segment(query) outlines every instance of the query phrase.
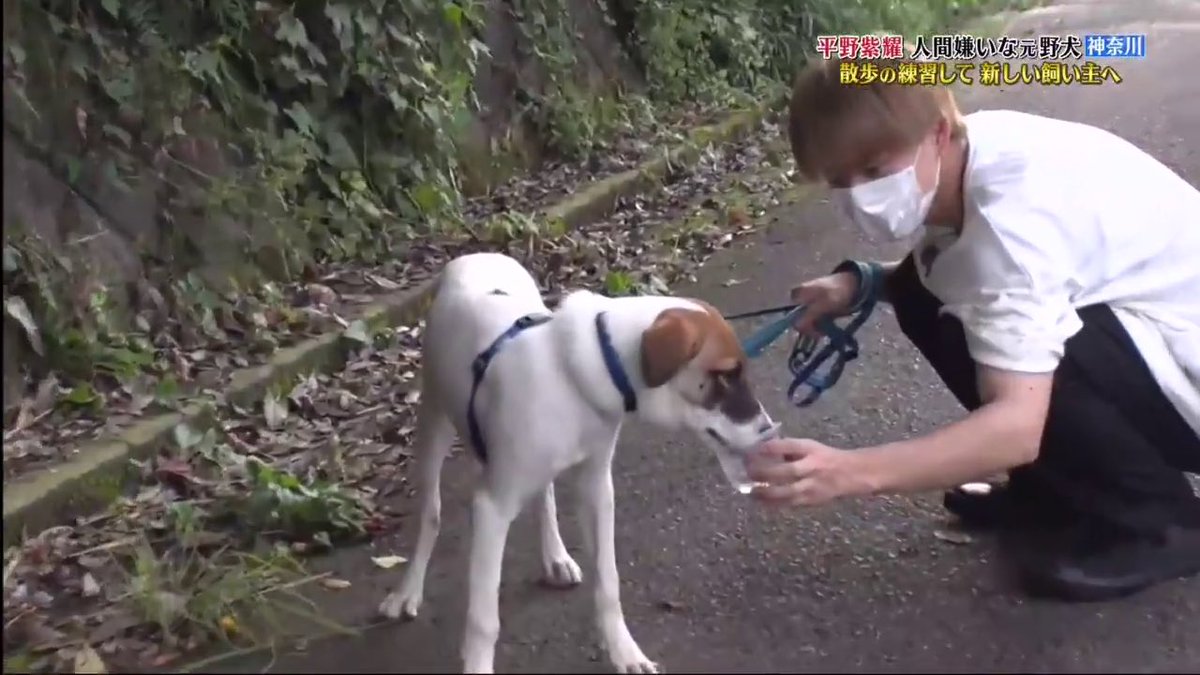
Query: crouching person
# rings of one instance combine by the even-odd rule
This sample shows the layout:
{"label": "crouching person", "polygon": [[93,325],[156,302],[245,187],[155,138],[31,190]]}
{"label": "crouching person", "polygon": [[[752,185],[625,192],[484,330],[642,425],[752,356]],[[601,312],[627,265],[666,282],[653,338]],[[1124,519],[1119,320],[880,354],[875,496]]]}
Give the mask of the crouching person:
{"label": "crouching person", "polygon": [[[969,414],[927,435],[860,449],[835,449],[812,439],[781,439],[763,446],[764,461],[749,464],[750,475],[763,483],[756,496],[770,503],[814,505],[845,497],[945,489],[944,506],[968,525],[1030,533],[1052,527],[1058,540],[1074,542],[1052,557],[1034,558],[1025,571],[1031,589],[1074,601],[1117,597],[1200,571],[1200,503],[1185,473],[1200,471],[1200,190],[1133,144],[1100,128],[1011,110],[985,110],[962,116],[946,87],[889,84],[842,85],[837,59],[814,63],[798,77],[790,110],[790,139],[799,172],[829,187],[832,200],[847,222],[874,238],[916,242],[907,257],[883,265],[883,300],[892,304],[902,330]],[[800,331],[822,316],[844,314],[856,295],[857,277],[848,271],[801,283],[792,295],[810,306]],[[1009,480],[983,491],[955,487],[1006,471]]]}

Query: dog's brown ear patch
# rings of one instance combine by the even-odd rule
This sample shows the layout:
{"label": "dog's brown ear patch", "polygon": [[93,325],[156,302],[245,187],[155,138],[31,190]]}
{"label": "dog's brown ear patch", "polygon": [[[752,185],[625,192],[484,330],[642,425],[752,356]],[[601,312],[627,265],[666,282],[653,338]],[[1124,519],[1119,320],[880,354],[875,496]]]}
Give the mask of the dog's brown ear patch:
{"label": "dog's brown ear patch", "polygon": [[651,388],[662,386],[677,374],[687,363],[697,356],[703,346],[704,336],[700,320],[701,314],[692,310],[673,308],[662,311],[648,329],[643,332],[641,346],[641,365],[644,382]]}
{"label": "dog's brown ear patch", "polygon": [[719,310],[707,302],[697,299],[691,299],[707,311],[703,316],[706,321],[706,333],[712,344],[711,356],[713,360],[712,368],[716,370],[725,370],[732,369],[745,360],[745,354],[740,341],[732,327]]}

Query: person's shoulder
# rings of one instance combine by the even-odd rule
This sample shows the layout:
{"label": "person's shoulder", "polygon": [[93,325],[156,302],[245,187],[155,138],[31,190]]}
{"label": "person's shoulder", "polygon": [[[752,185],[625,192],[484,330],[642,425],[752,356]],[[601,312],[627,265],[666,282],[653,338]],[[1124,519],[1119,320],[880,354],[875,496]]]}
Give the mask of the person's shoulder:
{"label": "person's shoulder", "polygon": [[967,166],[964,175],[964,216],[972,225],[970,239],[979,254],[991,255],[1002,249],[1022,248],[1038,240],[1041,245],[1059,247],[1065,234],[1059,231],[1068,214],[1073,212],[1076,186],[1068,173],[1062,156],[1063,148],[1054,135],[1064,133],[1061,120],[1013,110],[985,110],[966,115],[968,147]]}
{"label": "person's shoulder", "polygon": [[984,109],[967,114],[963,118],[970,134],[979,135],[997,135],[1003,138],[1011,133],[1037,136],[1065,131],[1108,133],[1096,127],[1082,123],[1013,109]]}
{"label": "person's shoulder", "polygon": [[978,127],[982,125],[1018,125],[1034,123],[1039,120],[1050,119],[1031,113],[1010,109],[983,109],[964,115],[963,119],[970,127]]}
{"label": "person's shoulder", "polygon": [[972,171],[995,171],[1003,175],[1017,171],[1027,171],[1036,167],[1047,154],[1066,130],[1062,126],[1072,124],[1030,113],[1004,109],[976,111],[964,117],[970,164]]}
{"label": "person's shoulder", "polygon": [[[1149,155],[1126,139],[1103,128],[1086,123],[1008,109],[979,110],[964,117],[973,164],[980,169],[1018,166],[1024,171],[1043,171],[1054,175],[1067,166],[1077,171],[1092,169],[1111,171],[1114,160],[1119,167],[1121,161],[1153,161]],[[1091,159],[1105,157],[1111,160],[1098,166]]]}
{"label": "person's shoulder", "polygon": [[985,110],[966,115],[967,151],[964,184],[966,201],[981,207],[999,202],[1032,204],[1049,196],[1048,189],[1061,177],[1059,167],[1061,159],[1051,147],[1054,143],[1053,119],[1011,110]]}

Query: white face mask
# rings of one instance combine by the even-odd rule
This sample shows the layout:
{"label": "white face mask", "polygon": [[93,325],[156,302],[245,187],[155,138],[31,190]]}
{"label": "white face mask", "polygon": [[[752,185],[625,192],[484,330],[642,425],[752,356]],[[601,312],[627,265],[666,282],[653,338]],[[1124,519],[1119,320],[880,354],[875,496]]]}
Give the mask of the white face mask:
{"label": "white face mask", "polygon": [[940,176],[940,157],[932,190],[926,193],[922,192],[916,176],[916,162],[920,155],[919,149],[913,163],[904,169],[893,174],[849,188],[839,188],[830,190],[834,205],[871,239],[897,241],[907,238],[919,229],[927,216],[937,189]]}

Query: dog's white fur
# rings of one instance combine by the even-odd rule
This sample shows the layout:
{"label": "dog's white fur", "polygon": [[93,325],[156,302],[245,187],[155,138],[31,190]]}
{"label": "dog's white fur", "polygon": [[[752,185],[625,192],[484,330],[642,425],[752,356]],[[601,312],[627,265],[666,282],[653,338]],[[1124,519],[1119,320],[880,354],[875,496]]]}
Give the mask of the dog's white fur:
{"label": "dog's white fur", "polygon": [[[584,290],[567,295],[549,323],[531,328],[508,342],[492,361],[477,395],[476,411],[489,453],[473,497],[467,618],[461,652],[465,673],[491,673],[499,629],[498,600],[503,551],[512,521],[530,499],[539,493],[542,569],[549,583],[568,587],[582,582],[581,569],[567,551],[558,528],[553,480],[566,469],[579,466],[580,492],[593,567],[595,619],[609,657],[619,672],[656,672],[657,667],[634,641],[623,617],[614,544],[614,499],[611,469],[615,445],[625,416],[622,399],[603,362],[594,322],[598,312],[605,311],[613,342],[638,397],[637,416],[667,430],[691,429],[717,452],[743,452],[760,443],[773,423],[760,404],[757,418],[738,424],[716,409],[704,409],[688,388],[702,387],[705,374],[688,364],[663,386],[647,388],[640,365],[642,334],[666,308],[704,309],[696,303],[673,297],[607,298]],[[471,362],[521,315],[549,311],[533,278],[516,260],[502,254],[484,253],[457,257],[442,270],[423,338],[422,390],[415,443],[420,521],[415,553],[399,586],[381,603],[379,611],[390,618],[415,617],[422,603],[426,573],[440,525],[440,472],[457,433],[468,440],[466,414],[472,383]],[[710,428],[725,439],[725,448],[708,436]]]}

